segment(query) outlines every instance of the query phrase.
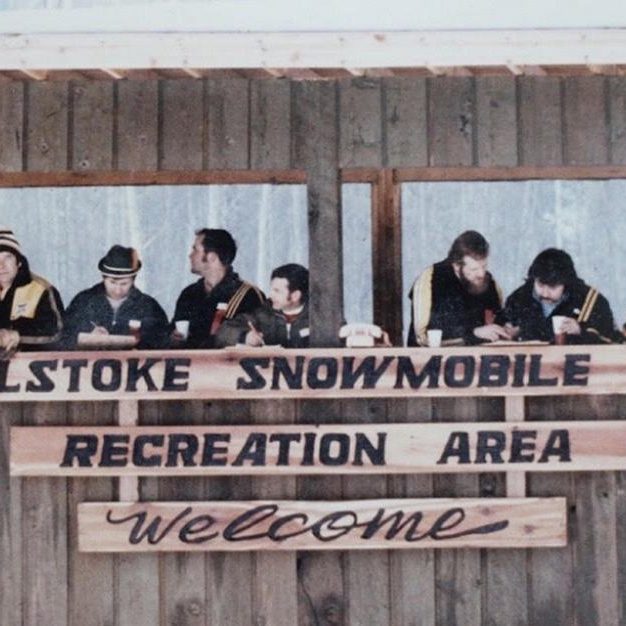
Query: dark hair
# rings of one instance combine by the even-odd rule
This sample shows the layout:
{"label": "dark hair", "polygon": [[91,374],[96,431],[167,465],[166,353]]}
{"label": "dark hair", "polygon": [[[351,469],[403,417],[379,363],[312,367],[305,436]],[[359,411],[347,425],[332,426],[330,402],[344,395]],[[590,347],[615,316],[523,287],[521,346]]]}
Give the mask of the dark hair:
{"label": "dark hair", "polygon": [[229,232],[223,229],[214,229],[204,228],[196,231],[196,236],[202,237],[202,243],[205,253],[214,252],[218,257],[223,265],[227,266],[231,265],[236,255],[237,249],[235,241]]}
{"label": "dark hair", "polygon": [[563,250],[552,248],[548,248],[537,255],[533,261],[528,271],[528,281],[538,280],[542,283],[550,286],[563,285],[567,288],[577,281],[578,277],[572,259],[568,253]]}
{"label": "dark hair", "polygon": [[302,303],[307,302],[308,298],[309,280],[309,273],[307,269],[301,265],[293,263],[289,263],[278,267],[273,270],[271,275],[271,279],[278,278],[283,278],[287,280],[289,292],[292,292],[298,290],[302,292]]}
{"label": "dark hair", "polygon": [[462,233],[455,239],[448,253],[448,261],[452,263],[461,263],[464,256],[469,256],[475,259],[483,259],[487,257],[489,253],[489,245],[486,239],[476,231],[470,230]]}

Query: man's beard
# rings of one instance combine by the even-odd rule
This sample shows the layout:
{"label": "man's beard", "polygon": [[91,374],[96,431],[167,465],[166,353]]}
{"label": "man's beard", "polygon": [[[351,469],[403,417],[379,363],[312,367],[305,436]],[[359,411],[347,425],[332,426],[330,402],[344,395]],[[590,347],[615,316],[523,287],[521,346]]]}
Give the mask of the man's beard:
{"label": "man's beard", "polygon": [[479,284],[470,281],[461,273],[459,278],[463,287],[466,292],[472,295],[480,295],[486,292],[488,288],[489,284],[488,278],[485,276]]}

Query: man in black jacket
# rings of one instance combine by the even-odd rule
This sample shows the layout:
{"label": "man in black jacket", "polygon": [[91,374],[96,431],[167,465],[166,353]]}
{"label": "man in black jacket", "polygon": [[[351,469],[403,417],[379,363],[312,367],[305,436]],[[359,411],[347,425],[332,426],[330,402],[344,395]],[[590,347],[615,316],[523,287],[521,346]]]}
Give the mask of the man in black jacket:
{"label": "man in black jacket", "polygon": [[90,288],[77,294],[68,307],[65,318],[64,343],[66,348],[73,349],[77,347],[79,333],[89,333],[95,335],[134,335],[137,339],[137,347],[144,349],[155,349],[168,347],[169,331],[167,316],[156,300],[135,287],[135,278],[142,264],[134,248],[115,245],[107,253],[98,264],[103,280]]}
{"label": "man in black jacket", "polygon": [[238,314],[252,312],[264,303],[265,297],[257,287],[241,280],[231,266],[237,251],[236,243],[228,231],[221,229],[205,229],[197,230],[189,257],[191,272],[200,276],[199,280],[184,289],[177,300],[173,322],[188,322],[188,333],[186,337],[176,330],[172,331],[172,344],[180,347],[209,349],[219,347],[216,343],[216,335],[223,322],[233,318]]}
{"label": "man in black jacket", "polygon": [[216,340],[217,346],[222,347],[239,343],[251,346],[278,345],[289,348],[307,348],[309,344],[309,321],[308,298],[309,272],[303,265],[291,263],[275,268],[271,274],[270,293],[270,301],[251,313],[245,313],[225,322],[218,333]]}
{"label": "man in black jacket", "polygon": [[409,295],[412,304],[408,346],[427,346],[427,330],[432,329],[442,330],[442,345],[476,344],[482,342],[509,338],[508,330],[496,323],[501,312],[502,298],[500,290],[492,276],[487,270],[489,249],[489,244],[481,234],[475,231],[466,231],[457,237],[450,248],[447,258],[426,269],[416,280]]}
{"label": "man in black jacket", "polygon": [[615,327],[610,305],[604,296],[595,289],[584,283],[577,275],[572,259],[567,252],[554,248],[548,248],[540,253],[531,264],[526,282],[508,297],[505,306],[505,317],[508,323],[513,326],[513,332],[521,340],[538,340],[554,342],[555,338],[552,318],[556,316],[565,316],[560,325],[560,332],[566,334],[566,343],[577,344],[587,344],[610,343],[621,340]]}
{"label": "man in black jacket", "polygon": [[28,260],[22,253],[20,245],[10,229],[0,227],[0,348],[10,353],[18,348],[28,350],[53,349],[60,338],[63,325],[62,319],[63,305],[58,291],[48,281],[30,272]]}

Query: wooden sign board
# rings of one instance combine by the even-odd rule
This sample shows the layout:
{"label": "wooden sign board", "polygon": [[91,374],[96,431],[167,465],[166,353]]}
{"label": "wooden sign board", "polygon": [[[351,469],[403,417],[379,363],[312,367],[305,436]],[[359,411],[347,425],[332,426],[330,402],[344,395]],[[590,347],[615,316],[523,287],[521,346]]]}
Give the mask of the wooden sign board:
{"label": "wooden sign board", "polygon": [[84,427],[15,427],[11,429],[10,472],[14,476],[219,475],[415,473],[522,471],[559,471],[626,470],[626,421],[393,424],[256,426]]}
{"label": "wooden sign board", "polygon": [[566,546],[566,498],[475,499],[399,499],[328,502],[290,501],[123,503],[81,503],[78,507],[79,550],[85,552],[307,550],[396,549],[466,547],[485,548]]}
{"label": "wooden sign board", "polygon": [[384,349],[284,350],[279,348],[233,349],[214,351],[144,351],[108,352],[24,353],[0,362],[0,401],[43,400],[200,399],[317,398],[541,395],[626,393],[626,346],[520,346],[442,348],[438,349]]}

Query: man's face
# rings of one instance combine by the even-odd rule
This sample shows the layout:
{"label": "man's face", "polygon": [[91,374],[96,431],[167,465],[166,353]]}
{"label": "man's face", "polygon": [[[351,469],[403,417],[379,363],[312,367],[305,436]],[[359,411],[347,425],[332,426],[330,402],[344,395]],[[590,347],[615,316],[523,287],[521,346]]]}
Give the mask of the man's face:
{"label": "man's face", "polygon": [[269,294],[273,309],[278,310],[283,310],[296,307],[300,305],[299,290],[291,292],[289,289],[288,279],[276,277],[271,280],[270,287],[270,294]]}
{"label": "man's face", "polygon": [[103,279],[106,295],[113,300],[121,300],[127,297],[134,283],[134,277],[116,278],[104,276]]}
{"label": "man's face", "polygon": [[4,288],[9,287],[13,282],[18,272],[20,265],[16,256],[10,252],[6,251],[2,251],[0,254],[0,286]]}
{"label": "man's face", "polygon": [[201,236],[196,236],[192,245],[191,251],[189,255],[190,263],[190,269],[193,274],[202,274],[206,268],[208,263],[207,254],[204,249]]}
{"label": "man's face", "polygon": [[473,294],[480,294],[486,291],[488,286],[487,273],[488,261],[487,257],[481,259],[477,259],[465,254],[461,263],[454,263],[453,266],[457,276],[467,291]]}
{"label": "man's face", "polygon": [[555,304],[559,302],[563,296],[565,288],[563,284],[549,285],[543,283],[538,279],[534,279],[534,292],[541,301],[547,304]]}

